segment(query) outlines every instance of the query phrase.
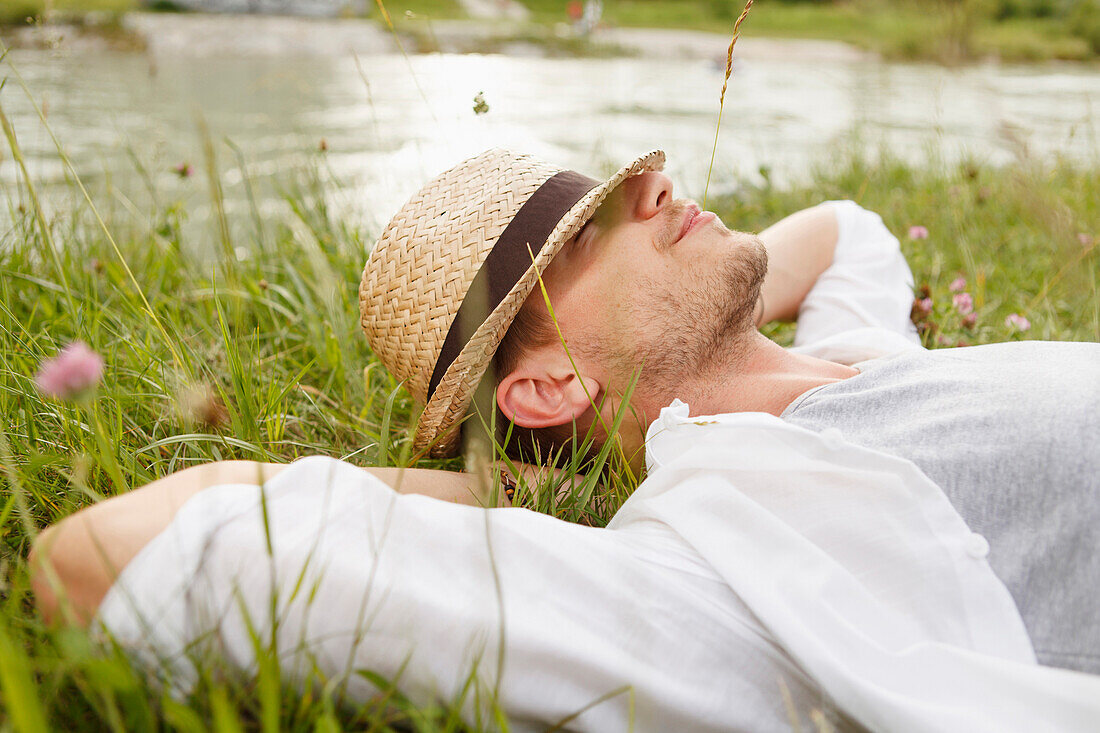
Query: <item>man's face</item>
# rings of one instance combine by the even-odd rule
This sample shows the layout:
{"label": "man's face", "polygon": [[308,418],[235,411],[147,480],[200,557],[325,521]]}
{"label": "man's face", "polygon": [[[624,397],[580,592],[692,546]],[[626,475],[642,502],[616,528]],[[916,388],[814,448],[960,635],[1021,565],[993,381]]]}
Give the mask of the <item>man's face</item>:
{"label": "man's face", "polygon": [[703,377],[730,361],[738,340],[751,330],[756,298],[766,270],[766,251],[756,236],[728,230],[713,213],[701,212],[693,201],[673,199],[671,181],[662,173],[649,172],[623,182],[570,244],[566,245],[548,267],[543,277],[559,325],[575,360],[611,389],[621,393],[635,373],[639,376],[632,404],[648,411],[668,404],[686,380]]}

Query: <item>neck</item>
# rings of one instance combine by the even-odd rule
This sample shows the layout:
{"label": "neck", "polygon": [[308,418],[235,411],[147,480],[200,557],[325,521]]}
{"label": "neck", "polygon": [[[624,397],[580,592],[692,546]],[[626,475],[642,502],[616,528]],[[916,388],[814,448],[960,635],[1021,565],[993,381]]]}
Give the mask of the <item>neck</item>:
{"label": "neck", "polygon": [[754,332],[748,343],[740,348],[736,359],[727,360],[705,375],[685,381],[676,395],[690,406],[692,416],[747,411],[765,412],[779,416],[795,398],[809,390],[855,376],[859,370],[837,363],[793,353],[779,346],[758,332]]}
{"label": "neck", "polygon": [[672,389],[639,401],[636,391],[634,405],[641,408],[630,412],[639,419],[634,425],[622,425],[620,435],[625,451],[635,469],[641,471],[644,466],[644,437],[650,424],[674,397],[687,403],[693,416],[753,411],[769,413],[778,416],[800,395],[812,389],[849,378],[859,373],[857,369],[829,361],[792,353],[756,332],[736,350],[736,356],[699,375],[682,380]]}

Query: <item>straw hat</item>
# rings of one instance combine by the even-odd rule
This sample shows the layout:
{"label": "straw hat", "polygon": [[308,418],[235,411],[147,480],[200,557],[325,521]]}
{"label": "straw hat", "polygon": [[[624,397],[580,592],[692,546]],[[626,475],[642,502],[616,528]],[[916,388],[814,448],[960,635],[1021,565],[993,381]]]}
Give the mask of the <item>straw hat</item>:
{"label": "straw hat", "polygon": [[454,455],[459,443],[459,425],[506,331],[549,262],[594,213],[601,202],[621,181],[638,174],[663,168],[665,157],[662,151],[646,153],[603,182],[540,161],[530,156],[493,148],[439,175],[410,199],[390,221],[366,263],[359,291],[361,324],[376,355],[424,407],[416,427],[413,446],[434,456]]}

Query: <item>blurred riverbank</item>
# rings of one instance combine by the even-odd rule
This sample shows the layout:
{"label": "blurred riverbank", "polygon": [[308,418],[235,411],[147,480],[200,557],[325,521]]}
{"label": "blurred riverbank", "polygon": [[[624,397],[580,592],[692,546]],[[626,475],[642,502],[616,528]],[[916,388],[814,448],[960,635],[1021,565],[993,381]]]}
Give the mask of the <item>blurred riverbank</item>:
{"label": "blurred riverbank", "polygon": [[[566,166],[597,172],[654,147],[669,152],[668,171],[687,196],[701,197],[708,179],[711,193],[731,193],[744,181],[785,185],[805,178],[843,152],[875,159],[882,151],[915,166],[1062,160],[1092,168],[1100,163],[1100,68],[1082,64],[1013,65],[990,63],[955,67],[891,61],[836,41],[742,37],[738,43],[713,170],[710,165],[729,37],[697,30],[603,27],[581,38],[566,25],[395,17],[394,32],[372,19],[268,15],[130,12],[117,16],[88,16],[83,26],[52,24],[20,29],[25,46],[9,52],[3,73],[22,76],[30,95],[11,78],[0,100],[50,209],[65,210],[69,176],[34,106],[38,105],[83,181],[129,211],[176,201],[192,234],[223,214],[233,227],[248,226],[254,207],[265,217],[283,209],[287,186],[320,160],[344,185],[318,194],[342,217],[374,230],[426,177],[492,145],[528,151]],[[0,163],[0,185],[16,184],[18,169]],[[217,206],[210,201],[209,169],[220,175]]]}
{"label": "blurred riverbank", "polygon": [[[304,56],[341,57],[396,53],[402,48],[411,53],[499,53],[521,56],[626,56],[706,60],[724,64],[730,38],[725,34],[686,29],[634,28],[601,28],[586,36],[575,35],[567,24],[545,25],[508,21],[402,19],[392,32],[383,24],[368,18],[326,18],[277,15],[130,12],[119,16],[93,16],[80,23],[40,24],[8,27],[2,38],[10,48],[54,50],[60,53],[85,53],[95,51],[144,50],[152,55],[225,56]],[[836,41],[744,37],[738,41],[737,58],[745,60],[846,61],[878,58],[873,54]]]}
{"label": "blurred riverbank", "polygon": [[[363,0],[157,0],[143,4],[133,0],[53,0],[51,12],[32,13],[34,5],[45,0],[21,0],[26,10],[0,0],[0,39],[10,47],[52,47],[64,42],[74,48],[136,48],[193,31],[192,46],[232,48],[243,54],[282,52],[313,54],[370,53],[393,49],[399,41],[409,52],[500,53],[561,56],[660,55],[671,52],[677,58],[712,58],[725,52],[735,14],[730,4],[701,0],[614,0],[606,4],[591,34],[567,17],[565,0],[391,0],[385,4],[388,21],[374,3]],[[932,0],[923,4],[901,0],[849,0],[834,2],[758,2],[746,23],[739,56],[758,52],[776,57],[847,54],[894,60],[935,61],[951,65],[978,62],[1096,61],[1100,54],[1100,0],[1084,0],[1065,11],[1045,10],[1040,0]],[[321,24],[332,36],[333,42],[311,50],[284,37],[303,21]],[[145,7],[208,8],[226,12],[141,12]],[[231,30],[251,26],[256,32],[229,37]]]}

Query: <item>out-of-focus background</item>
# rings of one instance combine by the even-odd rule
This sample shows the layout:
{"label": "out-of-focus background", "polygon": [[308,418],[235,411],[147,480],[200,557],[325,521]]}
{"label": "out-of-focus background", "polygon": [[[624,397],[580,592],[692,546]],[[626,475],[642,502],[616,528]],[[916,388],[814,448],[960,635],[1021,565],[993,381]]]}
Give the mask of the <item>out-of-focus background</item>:
{"label": "out-of-focus background", "polygon": [[[319,453],[361,465],[488,466],[488,461],[429,460],[413,451],[409,433],[420,408],[372,354],[360,331],[356,288],[364,261],[385,220],[429,177],[488,146],[508,146],[598,176],[649,148],[664,147],[679,193],[707,201],[729,226],[754,231],[824,199],[849,198],[878,213],[897,236],[916,278],[912,317],[925,345],[934,349],[1027,338],[1098,341],[1100,329],[1100,0],[758,0],[745,22],[733,57],[717,149],[711,162],[731,34],[741,0],[67,0],[0,0],[0,481],[0,731],[197,731],[495,730],[498,717],[470,720],[469,699],[493,700],[481,667],[427,706],[402,696],[407,679],[382,680],[374,670],[281,670],[274,626],[257,632],[257,664],[239,669],[234,655],[195,658],[200,685],[183,698],[150,681],[160,673],[96,646],[81,631],[48,629],[35,612],[26,553],[41,529],[87,506],[190,466],[226,458],[284,462]],[[550,480],[520,485],[514,504],[573,522],[604,525],[639,480],[610,449],[590,464],[578,459],[566,472],[564,493]],[[789,708],[793,730],[832,730],[818,714]],[[348,678],[370,680],[382,697],[344,698]],[[79,387],[58,388],[61,367],[79,372]],[[766,334],[788,343],[791,325],[769,324]]]}
{"label": "out-of-focus background", "polygon": [[[85,183],[124,209],[178,203],[190,228],[209,218],[210,196],[193,174],[209,166],[202,140],[210,139],[231,226],[244,226],[253,199],[263,215],[276,214],[295,171],[316,166],[318,154],[342,185],[325,192],[334,211],[373,232],[427,177],[489,146],[504,145],[597,175],[644,150],[660,147],[669,152],[669,171],[684,194],[701,198],[709,167],[730,31],[742,4],[733,0],[278,0],[0,0],[0,37],[10,50],[6,61],[18,71]],[[874,158],[881,152],[917,165],[973,160],[997,165],[1029,156],[1096,162],[1100,145],[1100,0],[762,0],[750,13],[738,42],[710,190],[729,193],[747,181],[803,181],[811,171],[856,152]],[[31,176],[45,189],[70,190],[53,142],[26,96],[11,79],[0,97],[19,137]],[[0,165],[0,184],[17,180],[15,167]]]}

